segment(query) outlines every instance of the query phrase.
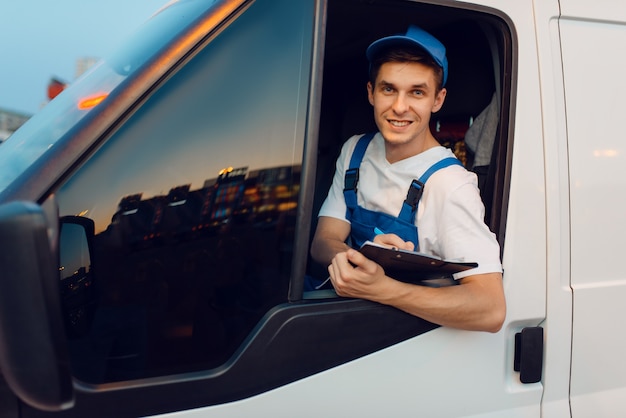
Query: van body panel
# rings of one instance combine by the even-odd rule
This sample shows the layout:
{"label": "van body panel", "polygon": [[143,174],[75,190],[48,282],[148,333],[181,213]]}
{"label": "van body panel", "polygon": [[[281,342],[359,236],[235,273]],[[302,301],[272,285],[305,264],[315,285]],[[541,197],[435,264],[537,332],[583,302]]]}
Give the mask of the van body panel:
{"label": "van body panel", "polygon": [[544,394],[542,400],[542,416],[553,417],[571,417],[569,400],[570,382],[572,307],[572,294],[570,284],[570,218],[569,178],[567,151],[567,133],[565,120],[565,106],[559,25],[560,5],[556,2],[534,2],[536,20],[537,44],[541,93],[543,149],[545,154],[544,167],[546,182],[546,204],[547,280],[546,293],[547,297],[546,318],[541,325],[545,331],[544,350]]}
{"label": "van body panel", "polygon": [[626,21],[626,11],[623,2],[619,1],[605,0],[594,1],[592,5],[588,1],[582,0],[560,0],[559,2],[562,16],[591,21],[620,22]]}
{"label": "van body panel", "polygon": [[[474,334],[441,328],[365,357],[263,394],[236,402],[182,413],[182,417],[255,417],[262,411],[270,411],[271,416],[288,418],[294,413],[284,406],[286,398],[290,405],[307,405],[297,413],[299,417],[318,417],[323,414],[327,416],[340,417],[353,414],[365,417],[387,416],[393,409],[393,415],[400,417],[428,416],[449,417],[467,416],[484,417],[506,416],[515,417],[539,416],[539,405],[541,394],[541,384],[525,385],[511,382],[508,376],[498,375],[497,369],[508,369],[509,361],[502,349],[502,337],[498,335]],[[464,393],[462,402],[451,402],[456,390]],[[490,393],[490,403],[484,404],[484,393]],[[458,346],[463,345],[464,352],[459,355]],[[442,349],[441,342],[445,342],[447,348]],[[178,414],[165,414],[167,418]]]}
{"label": "van body panel", "polygon": [[[573,291],[573,325],[571,391],[572,416],[610,416],[617,410],[626,410],[626,367],[622,356],[626,348],[626,335],[617,331],[623,314],[623,301],[626,296],[626,275],[623,268],[622,238],[626,233],[626,224],[623,220],[623,194],[626,190],[626,181],[623,174],[626,150],[621,132],[623,115],[626,108],[623,99],[626,86],[623,75],[623,57],[615,52],[615,45],[626,43],[626,15],[622,4],[611,2],[602,2],[583,9],[582,3],[563,1],[563,18],[560,23],[562,43],[570,170],[571,226],[571,283]],[[599,81],[594,89],[588,90],[582,86],[595,79]],[[599,65],[593,65],[590,59],[597,60]]]}

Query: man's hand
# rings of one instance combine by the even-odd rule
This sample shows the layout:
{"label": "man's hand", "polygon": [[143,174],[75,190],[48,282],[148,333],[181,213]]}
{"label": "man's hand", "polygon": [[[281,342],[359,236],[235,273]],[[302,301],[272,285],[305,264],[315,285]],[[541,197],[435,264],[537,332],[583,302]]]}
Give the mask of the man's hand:
{"label": "man's hand", "polygon": [[331,263],[328,267],[329,274],[336,292],[339,296],[360,298],[374,300],[383,292],[386,281],[390,279],[386,276],[382,267],[373,261],[368,259],[361,253],[353,249],[350,249],[345,252],[339,253],[333,258]]}
{"label": "man's hand", "polygon": [[409,241],[405,241],[401,239],[398,235],[394,234],[380,234],[375,236],[374,241],[375,243],[383,245],[390,247],[404,250],[413,251],[415,247],[413,243]]}

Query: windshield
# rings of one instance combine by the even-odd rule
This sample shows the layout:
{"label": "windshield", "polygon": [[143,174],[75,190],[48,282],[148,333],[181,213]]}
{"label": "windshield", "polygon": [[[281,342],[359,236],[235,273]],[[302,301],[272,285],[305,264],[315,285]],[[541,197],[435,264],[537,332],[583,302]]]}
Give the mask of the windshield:
{"label": "windshield", "polygon": [[101,60],[94,68],[78,79],[26,123],[0,146],[0,192],[4,189],[35,161],[40,157],[84,117],[98,107],[122,82],[151,58],[192,22],[204,12],[216,5],[220,0],[175,0],[167,3],[160,9],[130,37],[114,55],[107,59]]}

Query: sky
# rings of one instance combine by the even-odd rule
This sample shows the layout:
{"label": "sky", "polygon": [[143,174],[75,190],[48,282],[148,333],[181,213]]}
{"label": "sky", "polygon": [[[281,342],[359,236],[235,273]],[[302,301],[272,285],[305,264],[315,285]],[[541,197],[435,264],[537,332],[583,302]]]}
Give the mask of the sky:
{"label": "sky", "polygon": [[47,100],[47,86],[52,77],[69,83],[76,77],[76,63],[79,58],[88,57],[100,58],[108,56],[136,29],[168,0],[1,0],[0,5],[0,109],[31,115],[37,112]]}

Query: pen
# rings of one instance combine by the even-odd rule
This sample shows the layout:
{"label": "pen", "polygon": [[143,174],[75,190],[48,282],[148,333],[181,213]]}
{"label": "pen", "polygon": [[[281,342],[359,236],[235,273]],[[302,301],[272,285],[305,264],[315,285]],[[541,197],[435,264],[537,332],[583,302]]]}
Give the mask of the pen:
{"label": "pen", "polygon": [[326,279],[320,284],[316,286],[315,285],[315,290],[319,290],[321,288],[328,282],[332,279],[331,278],[330,276]]}

